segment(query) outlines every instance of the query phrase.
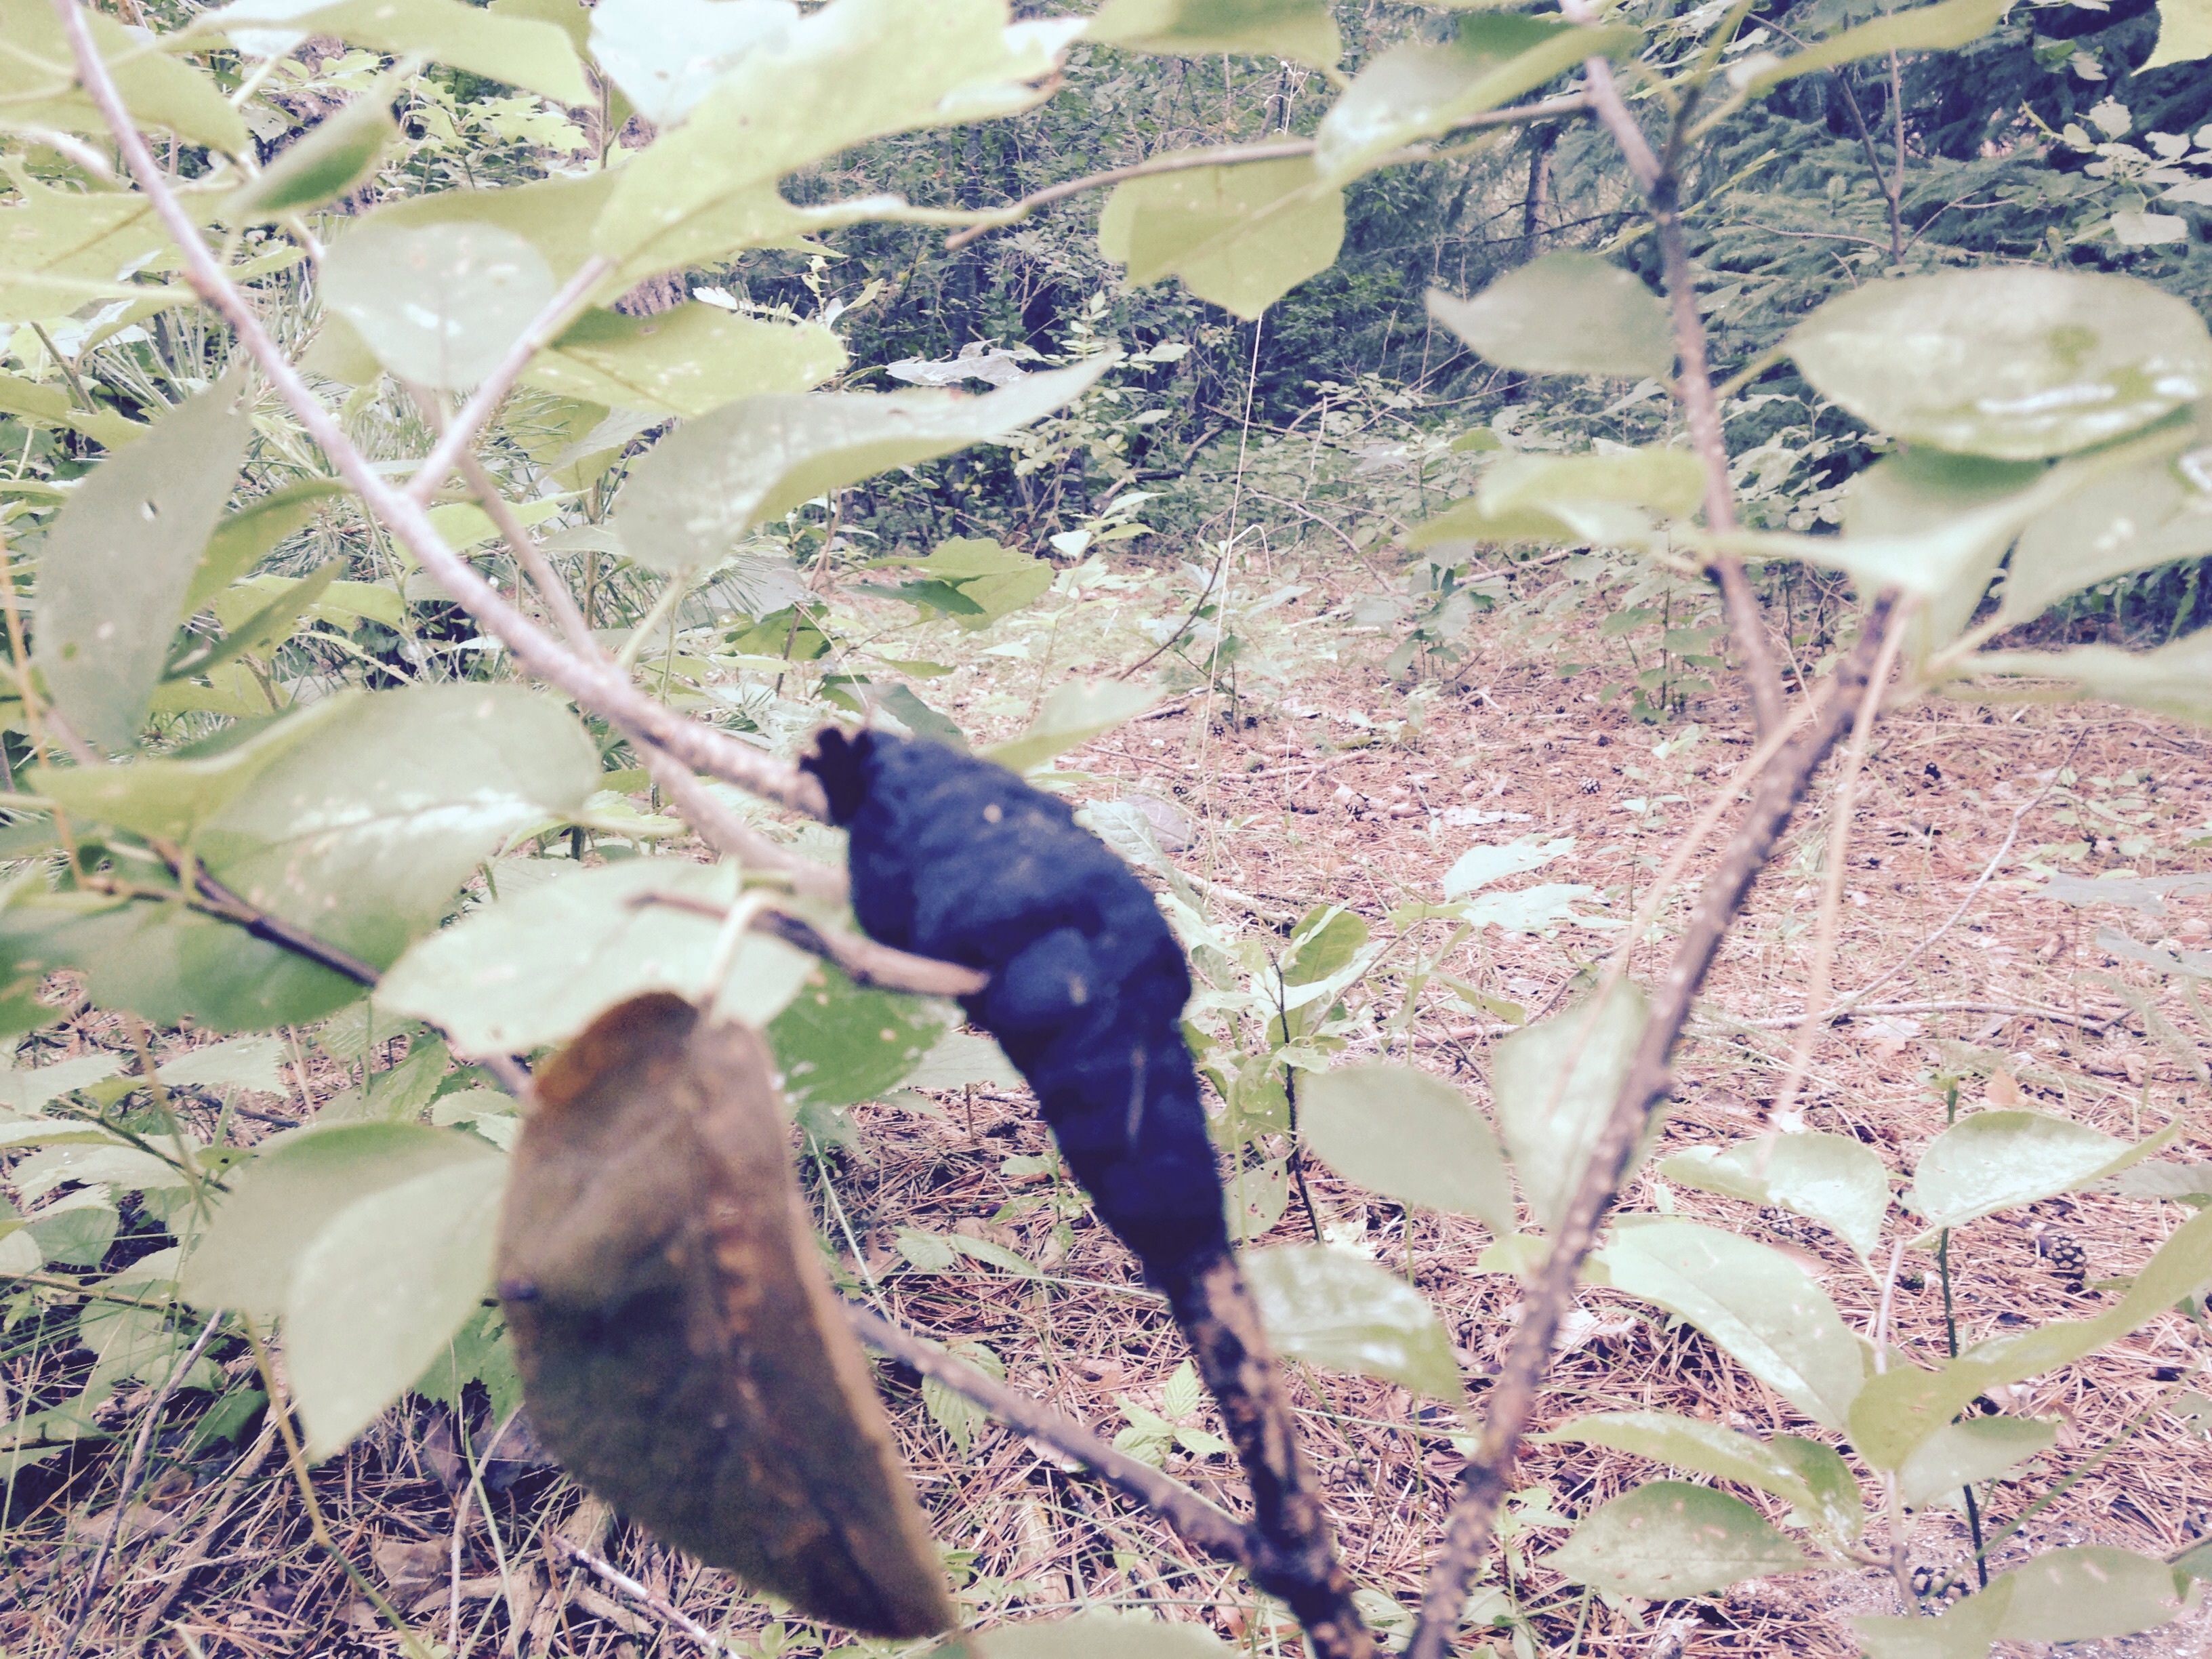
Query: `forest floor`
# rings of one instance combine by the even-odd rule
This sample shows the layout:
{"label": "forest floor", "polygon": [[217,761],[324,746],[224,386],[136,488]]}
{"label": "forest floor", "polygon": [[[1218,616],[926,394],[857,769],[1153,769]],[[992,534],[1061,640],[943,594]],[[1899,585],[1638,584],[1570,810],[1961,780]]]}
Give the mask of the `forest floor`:
{"label": "forest floor", "polygon": [[[1834,978],[1839,994],[1881,981],[1869,1008],[1822,1035],[1798,1109],[1806,1127],[1856,1136],[1901,1175],[1947,1119],[1936,1073],[1962,1076],[1959,1109],[2024,1103],[2128,1138],[2183,1120],[2166,1159],[2212,1158],[2203,1066],[2212,1032],[2159,975],[2100,946],[2099,929],[2202,948],[2212,935],[2212,896],[2078,908],[2033,896],[2046,874],[2211,870],[2212,769],[2191,729],[2093,707],[1931,702],[1881,724],[1861,784]],[[1538,833],[1574,846],[1528,880],[1586,883],[1592,914],[1625,917],[1711,789],[1749,753],[1741,715],[1717,696],[1657,726],[1598,703],[1480,619],[1453,673],[1413,697],[1378,672],[1389,639],[1346,629],[1321,581],[1279,605],[1242,702],[1201,691],[1061,757],[1077,799],[1146,795],[1181,868],[1214,884],[1223,927],[1271,932],[1318,902],[1345,905],[1382,931],[1394,906],[1440,896],[1442,874],[1468,846]],[[854,1108],[858,1143],[824,1167],[865,1261],[842,1257],[853,1286],[915,1330],[991,1349],[1011,1380],[1111,1437],[1149,1413],[1178,1415],[1181,1339],[1116,1243],[1083,1218],[1056,1243],[1047,1135],[1021,1090],[976,1087]],[[753,1659],[842,1646],[615,1522],[512,1434],[479,1460],[491,1425],[413,1399],[313,1477],[331,1535],[445,1653],[642,1656],[702,1651],[669,1617],[679,1611]],[[247,1424],[234,1443],[190,1455],[160,1440],[76,1650],[198,1658],[403,1651],[401,1641],[317,1547],[275,1435]],[[963,1575],[963,1612],[985,1625],[1106,1604],[1203,1622],[1256,1655],[1296,1648],[1296,1634],[1231,1571],[1208,1564],[1024,1438],[977,1423],[963,1437],[928,1414],[912,1375],[884,1370],[884,1386],[934,1532]],[[2212,1405],[2197,1396],[2206,1335],[2171,1314],[2087,1360],[2010,1391],[2004,1410],[2057,1420],[2057,1445],[1990,1492],[1984,1528],[2028,1522],[1992,1553],[1997,1569],[2058,1543],[2095,1542],[2169,1555],[2212,1526]],[[1905,1612],[1893,1577],[1867,1568],[1759,1582],[1693,1602],[1589,1600],[1544,1565],[1579,1516],[1664,1468],[1620,1452],[1550,1442],[1529,1447],[1484,1607],[1518,1610],[1522,1653],[1656,1656],[1851,1654],[1850,1614]],[[1719,960],[1683,1048],[1662,1152],[1747,1139],[1765,1126],[1805,993],[1832,763]],[[1396,1386],[1293,1366],[1304,1429],[1351,1570],[1398,1639],[1438,1534],[1468,1424]],[[2188,1211],[2149,1200],[2082,1195],[1974,1222],[1950,1243],[1960,1342],[2098,1310]],[[1822,1434],[1696,1333],[1610,1291],[1590,1289],[1570,1321],[1538,1426],[1595,1410],[1671,1410],[1756,1431]],[[1327,1238],[1411,1277],[1449,1322],[1475,1418],[1519,1306],[1517,1280],[1480,1269],[1481,1224],[1376,1200],[1315,1164],[1269,1239]],[[26,1486],[9,1523],[0,1639],[13,1659],[57,1656],[112,1508],[123,1440]],[[925,691],[975,734],[1017,730],[1048,677],[1139,654],[1112,643],[1114,593],[1083,618],[1017,622]],[[1646,1171],[1622,1204],[1703,1218],[1786,1248],[1863,1332],[1877,1320],[1888,1240],[1871,1273],[1823,1228],[1671,1185]],[[1487,1102],[1488,1051],[1509,1024],[1431,983],[1407,1021],[1400,987],[1381,981],[1355,1058],[1388,1046]],[[1442,967],[1485,997],[1538,1011],[1611,948],[1616,932],[1568,926],[1532,934],[1486,931]],[[1906,1251],[1891,1300],[1890,1336],[1906,1358],[1934,1364],[1945,1352],[1944,1296],[1930,1255]],[[994,1241],[1036,1266],[1023,1274],[969,1260],[922,1272],[896,1248],[908,1229]],[[1939,1509],[1911,1520],[1911,1563],[1969,1574],[1965,1520]],[[2212,1623],[2199,1613],[2145,1637],[2069,1651],[2212,1654]],[[1228,1506],[1242,1503],[1231,1463],[1171,1449],[1166,1467]],[[559,1546],[563,1536],[599,1553],[647,1594],[597,1579]],[[70,1046],[122,1044],[113,1021],[86,1012],[65,1028]],[[2115,987],[2148,997],[2180,1042],[2147,1034]],[[305,1089],[319,1099],[351,1079],[319,1060]],[[1638,952],[1639,975],[1664,963],[1664,939]],[[2078,1246],[2088,1262],[2080,1280],[2057,1270]],[[1506,1626],[1463,1643],[1516,1647]]]}

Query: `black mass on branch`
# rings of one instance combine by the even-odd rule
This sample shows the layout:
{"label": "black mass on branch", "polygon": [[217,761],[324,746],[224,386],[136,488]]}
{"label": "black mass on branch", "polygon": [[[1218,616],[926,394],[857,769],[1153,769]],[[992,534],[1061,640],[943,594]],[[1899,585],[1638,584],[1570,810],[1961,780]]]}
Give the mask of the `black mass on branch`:
{"label": "black mass on branch", "polygon": [[1192,986],[1182,953],[1148,890],[1104,844],[1073,823],[1071,808],[1001,767],[941,745],[875,731],[823,730],[804,766],[823,782],[835,822],[848,830],[852,897],[860,926],[882,944],[989,971],[990,985],[962,1003],[970,1020],[991,1032],[1033,1087],[1064,1153],[1103,1219],[1138,1256],[1153,1281],[1168,1285],[1228,1250],[1222,1186],[1180,1019]]}

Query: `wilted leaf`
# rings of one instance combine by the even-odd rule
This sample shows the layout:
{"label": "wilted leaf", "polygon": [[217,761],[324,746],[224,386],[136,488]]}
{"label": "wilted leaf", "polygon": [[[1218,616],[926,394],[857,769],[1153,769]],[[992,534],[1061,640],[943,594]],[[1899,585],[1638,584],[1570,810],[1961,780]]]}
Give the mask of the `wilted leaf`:
{"label": "wilted leaf", "polygon": [[1870,283],[1825,303],[1790,334],[1787,343],[1802,374],[1823,393],[1885,432],[1945,449],[2014,460],[2054,456],[2125,435],[2212,391],[2212,335],[2190,303],[2143,282],[2123,276],[2022,265],[1950,272]]}
{"label": "wilted leaf", "polygon": [[1565,252],[1546,255],[1511,270],[1468,301],[1433,289],[1426,296],[1430,313],[1486,360],[1503,367],[1534,372],[1609,375],[1665,376],[1674,366],[1674,347],[1664,302],[1632,272],[1589,253]]}
{"label": "wilted leaf", "polygon": [[539,1074],[540,1108],[523,1130],[500,1233],[499,1277],[533,1428],[578,1479],[666,1541],[793,1602],[799,1613],[880,1635],[926,1636],[955,1622],[936,1552],[902,1471],[867,1366],[848,1334],[790,1167],[787,1133],[758,1037],[736,1023],[708,1025],[680,999],[654,994],[612,1009]]}
{"label": "wilted leaf", "polygon": [[1445,1401],[1458,1401],[1463,1392],[1448,1336],[1427,1301],[1408,1283],[1368,1261],[1325,1246],[1281,1246],[1244,1254],[1240,1259],[1269,1334],[1280,1352],[1326,1369],[1348,1370],[1395,1382]]}
{"label": "wilted leaf", "polygon": [[1770,1525],[1743,1501],[1706,1487],[1675,1481],[1656,1481],[1633,1489],[1606,1504],[1583,1521],[1566,1544],[1543,1560],[1569,1580],[1612,1594],[1672,1600],[1715,1591],[1742,1580],[1824,1565],[1807,1559],[1795,1541]]}
{"label": "wilted leaf", "polygon": [[35,659],[58,709],[85,739],[110,751],[132,748],[161,671],[196,567],[228,500],[251,433],[250,409],[241,405],[244,377],[234,373],[168,413],[143,438],[95,465],[59,514],[42,548]]}
{"label": "wilted leaf", "polygon": [[1688,1221],[1624,1218],[1599,1256],[1616,1289],[1656,1304],[1690,1322],[1798,1409],[1830,1428],[1841,1429],[1865,1376],[1860,1347],[1830,1299],[1806,1272],[1785,1255],[1758,1242]]}
{"label": "wilted leaf", "polygon": [[1306,1146],[1346,1179],[1403,1202],[1480,1217],[1498,1236],[1514,1231],[1510,1189],[1495,1134],[1459,1091],[1440,1079],[1406,1065],[1370,1064],[1301,1075],[1298,1086],[1299,1129]]}

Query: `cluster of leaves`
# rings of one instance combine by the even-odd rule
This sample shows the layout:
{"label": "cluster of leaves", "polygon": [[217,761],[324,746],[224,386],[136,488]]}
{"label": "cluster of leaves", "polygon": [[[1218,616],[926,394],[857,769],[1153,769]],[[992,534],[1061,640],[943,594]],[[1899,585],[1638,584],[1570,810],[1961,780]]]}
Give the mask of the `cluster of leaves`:
{"label": "cluster of leaves", "polygon": [[[875,700],[917,730],[959,734],[903,682],[934,667],[839,637],[792,555],[825,574],[872,535],[884,594],[967,627],[987,627],[1054,580],[987,520],[1075,558],[1143,532],[1144,479],[1177,397],[1202,409],[1207,350],[1239,337],[1219,323],[1131,331],[1096,293],[1109,263],[1253,322],[1294,292],[1278,353],[1309,350],[1360,204],[1442,161],[1443,148],[1593,57],[1654,82],[1717,70],[1732,100],[1895,52],[1964,44],[1996,21],[1978,0],[1865,21],[1823,15],[1827,37],[1778,57],[1719,14],[1584,23],[1471,10],[1405,28],[1352,75],[1320,0],[1116,0],[1085,20],[1012,21],[1001,0],[726,0],[674,32],[659,4],[241,0],[143,40],[88,14],[133,118],[167,136],[173,194],[231,283],[258,285],[280,349],[343,400],[350,434],[319,459],[286,380],[234,351],[175,273],[201,253],[123,186],[56,13],[12,6],[0,23],[0,310],[15,477],[3,482],[16,874],[0,904],[9,1035],[47,1024],[58,969],[100,1009],[233,1039],[125,1077],[50,1066],[10,1098],[20,1215],[0,1246],[28,1310],[71,1316],[96,1365],[76,1400],[18,1416],[17,1467],[98,1431],[118,1382],[230,1388],[196,1334],[218,1310],[253,1352],[273,1322],[312,1456],[339,1449],[403,1390],[515,1389],[483,1300],[514,1103],[482,1073],[448,1069],[562,1042],[616,1001],[670,989],[768,1033],[787,1097],[817,1149],[853,1133],[838,1109],[926,1077],[937,1087],[999,1074],[973,1044],[948,1048],[940,1005],[865,988],[726,916],[760,874],[637,855],[681,827],[629,799],[643,755],[590,697],[533,689],[447,587],[546,560],[580,592],[578,663],[784,748],[825,708]],[[1442,337],[1511,377],[1579,376],[1563,417],[1498,415],[1455,437],[1427,428],[1422,394],[1329,374],[1303,481],[1296,433],[1262,442],[1252,477],[1358,506],[1364,551],[1394,519],[1429,556],[1408,585],[1409,649],[1444,663],[1500,580],[1469,548],[1601,547],[1632,575],[1621,631],[1656,628],[1661,659],[1616,687],[1655,717],[1718,665],[1709,617],[1679,591],[1715,553],[1838,569],[1917,606],[1911,671],[2034,678],[2195,719],[2212,717],[2197,636],[2131,653],[1988,653],[2069,592],[2210,550],[2212,346],[2203,321],[2151,283],[2042,268],[1948,270],[1870,284],[1800,315],[1804,288],[1729,294],[1790,313],[1770,466],[1735,459],[1775,499],[1750,529],[1695,522],[1712,465],[1644,407],[1675,367],[1662,303],[1636,272],[1589,251],[1557,252],[1429,307]],[[1406,1202],[1481,1218],[1502,1271],[1526,1265],[1511,1182],[1540,1227],[1557,1221],[1644,1020],[1627,988],[1510,1038],[1491,1077],[1495,1127],[1406,1067],[1331,1070],[1356,1014],[1347,999],[1407,939],[1410,1006],[1474,929],[1587,922],[1565,884],[1485,891],[1569,849],[1486,848],[1396,941],[1341,908],[1304,917],[1278,952],[1209,921],[1139,814],[1093,823],[1166,884],[1202,983],[1191,1038],[1223,1100],[1240,1234],[1284,1214],[1307,1152]],[[814,389],[850,371],[826,251],[790,245],[856,226],[986,224],[978,204],[848,193],[839,159],[1012,129],[992,123],[1048,104],[1078,34],[1133,97],[1125,64],[1273,58],[1337,89],[1284,154],[1157,158],[1104,203],[1095,247],[996,344],[916,337],[886,393]],[[2201,1217],[2100,1316],[1971,1349],[1941,1370],[1870,1363],[1823,1292],[1761,1247],[1668,1216],[1623,1218],[1595,1261],[1614,1287],[1697,1325],[1919,1502],[1999,1476],[2045,1443],[2036,1425],[1953,1419],[1993,1384],[2045,1370],[2125,1334],[2212,1278]],[[1851,1559],[1864,1501],[1834,1449],[1813,1439],[1763,1441],[1656,1416],[1569,1430],[1792,1505],[1794,1533],[1712,1488],[1657,1483],[1589,1516],[1554,1561],[1607,1594],[1680,1595]],[[1913,1174],[1915,1221],[1896,1218],[1880,1167],[1850,1143],[1801,1135],[1668,1166],[1685,1182],[1800,1210],[1869,1260],[1883,1232],[1930,1231],[2118,1172],[2136,1147],[2027,1113],[1979,1114],[1929,1147]],[[1449,1342],[1418,1292],[1321,1245],[1253,1253],[1249,1267],[1284,1351],[1457,1402]],[[1948,1652],[2134,1629],[2164,1618],[2176,1568],[2110,1552],[2059,1552],[1995,1580],[1940,1621]],[[323,1042],[360,1060],[359,1092],[248,1148],[194,1135],[175,1091],[273,1077],[274,1033],[325,1022]],[[494,472],[416,479],[428,532],[371,520],[373,480],[417,466],[471,393]],[[1036,765],[1134,711],[1140,694],[1054,696],[1007,764]],[[1839,509],[1765,483],[1853,434],[1884,454]],[[2195,141],[2153,127],[2131,158],[2099,156],[2112,186],[2196,188]],[[1210,627],[1206,672],[1235,663],[1218,569],[1168,637]],[[988,465],[922,480],[973,503],[947,540],[913,471],[987,445]],[[728,283],[640,314],[617,303],[672,273],[713,269]],[[732,273],[781,251],[798,292],[748,289]],[[282,151],[287,102],[350,96]],[[1203,1448],[1173,1406],[1128,1439]],[[1248,392],[1299,403],[1306,388],[1252,369]]]}

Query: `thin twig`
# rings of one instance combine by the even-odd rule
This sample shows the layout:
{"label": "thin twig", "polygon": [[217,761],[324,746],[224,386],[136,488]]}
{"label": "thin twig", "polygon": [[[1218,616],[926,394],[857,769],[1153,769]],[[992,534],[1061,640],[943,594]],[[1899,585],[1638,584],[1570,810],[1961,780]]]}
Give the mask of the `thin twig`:
{"label": "thin twig", "polygon": [[[846,931],[821,924],[770,902],[761,903],[749,916],[747,927],[835,963],[854,983],[945,997],[972,996],[988,986],[990,976],[979,969],[906,952]],[[629,901],[634,908],[662,907],[722,920],[733,915],[732,907],[684,894],[644,891]]]}
{"label": "thin twig", "polygon": [[[2015,810],[2001,846],[1978,874],[1951,915],[1907,955],[1875,979],[1841,997],[1821,1017],[1825,1021],[1852,1011],[1872,994],[1902,974],[1960,921],[1972,905],[1978,895],[2002,866],[2027,816],[2057,787],[2058,776],[2067,763],[2062,762],[2041,790]],[[2074,747],[2078,749],[2081,738],[2077,734]]]}
{"label": "thin twig", "polygon": [[[1162,175],[1222,165],[1239,165],[1312,155],[1316,142],[1310,139],[1227,146],[1154,158],[1048,185],[990,213],[988,218],[949,234],[944,246],[954,252],[989,232],[1020,222],[1041,208],[1071,197],[1136,178]],[[1448,133],[1541,121],[1578,112],[1589,106],[1583,94],[1566,94],[1528,106],[1482,112],[1454,123]],[[1415,149],[1385,158],[1385,162],[1432,159],[1427,152]]]}
{"label": "thin twig", "polygon": [[[1669,166],[1661,161],[1624,101],[1605,58],[1593,56],[1583,64],[1590,105],[1615,142],[1645,197],[1659,245],[1680,369],[1675,387],[1705,477],[1704,507],[1707,528],[1717,534],[1732,531],[1736,523],[1723,426],[1708,365],[1705,337],[1679,206],[1679,183]],[[1756,599],[1738,556],[1716,554],[1706,565],[1707,574],[1718,586],[1747,681],[1757,728],[1763,736],[1780,728],[1786,694]],[[1566,15],[1579,17],[1588,14],[1587,3],[1577,3]]]}
{"label": "thin twig", "polygon": [[711,1655],[734,1651],[721,1639],[638,1580],[624,1573],[590,1549],[555,1529],[549,1534],[550,1541],[577,1564],[677,1629]]}
{"label": "thin twig", "polygon": [[844,1310],[854,1334],[864,1344],[985,1408],[997,1421],[1043,1445],[1160,1517],[1185,1541],[1215,1559],[1250,1569],[1266,1559],[1266,1547],[1250,1528],[1154,1467],[1120,1451],[1064,1413],[1025,1395],[863,1307],[848,1303]]}
{"label": "thin twig", "polygon": [[476,388],[410,481],[405,494],[418,507],[428,504],[538,353],[559,336],[586,303],[592,292],[616,270],[615,261],[597,253],[586,258],[518,336],[488,376]]}
{"label": "thin twig", "polygon": [[1830,685],[1807,732],[1778,754],[1759,778],[1752,805],[1705,887],[1656,995],[1621,1089],[1554,1232],[1552,1253],[1527,1294],[1522,1315],[1490,1393],[1483,1433],[1460,1478],[1460,1490],[1447,1519],[1443,1547],[1425,1584],[1419,1620],[1407,1651],[1408,1659],[1442,1659],[1457,1628],[1466,1592],[1492,1537],[1498,1508],[1512,1484],[1519,1447],[1565,1311],[1574,1297],[1580,1267],[1650,1117],[1670,1091],[1669,1057],[1706,973],[1759,872],[1771,855],[1816,768],[1842,736],[1857,707],[1892,623],[1895,598],[1884,593],[1871,608],[1864,633]]}
{"label": "thin twig", "polygon": [[[1854,726],[1831,805],[1830,832],[1826,852],[1827,863],[1817,916],[1814,955],[1806,990],[1806,1006],[1820,1007],[1828,1000],[1836,942],[1840,930],[1842,901],[1850,834],[1855,817],[1857,785],[1869,747],[1872,730],[1905,631],[1902,623],[1905,607],[1900,607],[1899,620],[1890,628],[1856,714]],[[1794,1111],[1824,1021],[1807,1021],[1797,1030],[1769,1118],[1778,1124]]]}
{"label": "thin twig", "polygon": [[125,1522],[131,1494],[135,1490],[161,1413],[171,1396],[205,1351],[225,1314],[220,1309],[210,1315],[196,1340],[171,1371],[146,1412],[126,1462],[112,1518],[85,1581],[76,1614],[61,1647],[61,1659],[70,1659],[88,1620],[97,1604],[101,1580]]}
{"label": "thin twig", "polygon": [[[1822,1022],[1849,1017],[1966,1012],[2033,1018],[2070,1024],[2098,1036],[2108,1030],[2114,1021],[2031,1004],[2008,1004],[1972,1000],[1940,1000],[1861,1005],[1839,1012],[1832,1009],[1820,1016]],[[1722,1023],[1732,1027],[1771,1030],[1793,1030],[1807,1022],[1807,1015],[1802,1014],[1744,1019],[1729,1014]]]}
{"label": "thin twig", "polygon": [[[100,113],[149,204],[177,246],[185,279],[203,300],[220,313],[350,489],[464,609],[511,652],[520,666],[607,719],[627,735],[658,743],[690,765],[793,810],[823,818],[828,809],[817,781],[794,767],[651,700],[606,661],[570,652],[508,603],[469,562],[446,544],[412,494],[394,489],[367,459],[289,362],[247,301],[216,262],[132,121],[106,65],[98,58],[76,0],[51,0],[76,60],[80,82]],[[473,398],[438,448],[456,453],[483,418]]]}

